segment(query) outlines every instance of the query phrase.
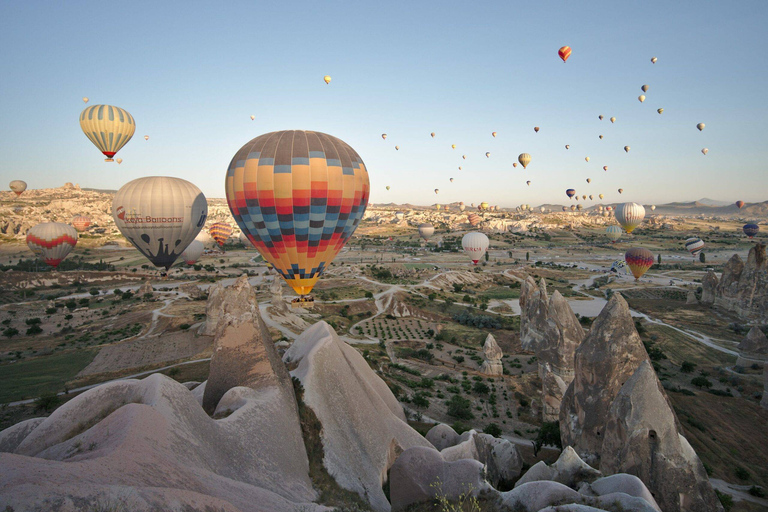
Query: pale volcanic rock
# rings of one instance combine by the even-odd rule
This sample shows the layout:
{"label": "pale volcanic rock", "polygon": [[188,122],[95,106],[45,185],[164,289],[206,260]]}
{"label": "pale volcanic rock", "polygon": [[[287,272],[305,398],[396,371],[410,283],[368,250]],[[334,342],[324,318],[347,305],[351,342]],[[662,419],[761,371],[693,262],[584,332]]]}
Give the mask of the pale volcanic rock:
{"label": "pale volcanic rock", "polygon": [[185,294],[192,300],[197,300],[201,299],[205,297],[205,292],[197,285],[193,283],[184,283],[179,286],[179,291]]}
{"label": "pale volcanic rock", "polygon": [[201,329],[201,335],[215,335],[220,324],[224,324],[231,320],[242,318],[243,321],[248,320],[254,321],[259,314],[258,309],[258,303],[255,296],[255,292],[249,284],[247,275],[242,275],[229,287],[224,287],[221,283],[217,283],[210,287],[208,299],[206,306],[206,320]]}
{"label": "pale volcanic rock", "polygon": [[544,480],[557,482],[574,489],[578,488],[583,483],[590,483],[601,477],[601,472],[586,464],[570,446],[566,446],[555,463],[548,466],[542,460],[533,466],[515,483],[515,488],[533,481],[540,481]]}
{"label": "pale volcanic rock", "polygon": [[139,288],[136,293],[137,297],[144,298],[147,296],[154,297],[154,290],[150,281],[146,279]]}
{"label": "pale volcanic rock", "polygon": [[687,296],[686,301],[686,305],[697,305],[699,301],[696,297],[695,291],[693,290],[689,290]]}
{"label": "pale volcanic rock", "polygon": [[714,271],[709,270],[702,280],[702,292],[701,303],[707,305],[713,305],[715,302],[716,292],[719,282],[718,278]]}
{"label": "pale volcanic rock", "polygon": [[715,306],[736,313],[740,318],[755,322],[768,323],[768,263],[766,259],[766,248],[764,244],[757,243],[750,250],[745,264],[738,255],[734,254],[724,267],[722,275],[716,288],[714,302]]}
{"label": "pale volcanic rock", "polygon": [[768,339],[759,327],[753,326],[750,330],[745,338],[738,346],[739,356],[736,363],[736,366],[749,367],[755,364],[762,366],[768,359]]}
{"label": "pale volcanic rock", "polygon": [[528,275],[521,286],[521,294],[519,299],[519,303],[521,310],[521,320],[520,335],[523,349],[536,352],[539,345],[543,340],[547,317],[548,303],[548,299],[545,281],[542,278],[542,287],[537,287],[533,278]]}
{"label": "pale volcanic rock", "polygon": [[590,483],[586,483],[579,487],[579,492],[588,496],[600,496],[617,493],[622,493],[643,499],[653,506],[656,510],[661,511],[652,494],[642,481],[636,476],[624,473],[621,473],[600,478]]}
{"label": "pale volcanic rock", "polygon": [[547,317],[544,326],[543,339],[539,344],[536,353],[539,363],[541,377],[543,377],[543,365],[548,364],[556,375],[560,376],[567,385],[573,378],[574,356],[576,349],[582,342],[585,335],[584,330],[568,303],[559,291],[555,291],[550,298],[547,307]]}
{"label": "pale volcanic rock", "polygon": [[84,392],[61,406],[29,433],[12,453],[0,453],[0,508],[10,507],[16,510],[51,510],[52,504],[61,503],[67,511],[102,503],[128,510],[220,510],[233,511],[252,510],[257,502],[260,510],[275,512],[324,510],[313,503],[317,498],[308,474],[309,469],[297,413],[286,404],[277,386],[264,387],[260,390],[237,388],[241,394],[240,408],[226,418],[215,420],[207,416],[186,386],[160,374],[154,374],[142,380],[125,380],[110,382]]}
{"label": "pale volcanic rock", "polygon": [[558,512],[563,511],[586,512],[622,511],[627,512],[660,512],[656,506],[642,498],[619,492],[595,496],[588,496],[580,493],[560,483],[553,481],[532,481],[516,487],[510,491],[500,493],[501,503],[506,506],[506,510],[513,510],[517,512]]}
{"label": "pale volcanic rock", "polygon": [[384,381],[376,375],[360,353],[339,339],[334,330],[322,320],[315,324],[298,337],[282,358],[285,362],[296,366],[291,375],[300,380],[304,388],[304,403],[313,410],[322,425],[321,438],[324,450],[324,466],[340,485],[361,495],[378,511],[388,511],[390,506],[382,490],[388,469],[402,451],[419,446],[434,450],[431,444],[406,423],[403,409]]}
{"label": "pale volcanic rock", "polygon": [[543,371],[544,376],[542,379],[542,413],[543,421],[548,422],[558,421],[562,399],[567,389],[568,385],[561,377],[552,371],[548,363],[545,363]]}
{"label": "pale volcanic rock", "polygon": [[723,510],[710,482],[703,465],[685,438],[679,433],[674,415],[667,401],[661,385],[649,361],[643,361],[628,381],[623,385],[612,404],[604,431],[600,469],[606,473],[628,473],[639,477],[649,488],[662,510],[666,512],[701,511],[701,512]]}
{"label": "pale volcanic rock", "polygon": [[439,452],[446,448],[456,445],[459,441],[459,436],[452,427],[446,424],[440,423],[431,428],[426,435],[426,440],[430,442]]}
{"label": "pale volcanic rock", "polygon": [[737,294],[738,282],[744,269],[744,265],[743,261],[738,254],[734,254],[725,264],[719,281],[716,290],[716,294],[718,297],[723,296],[731,296]]}
{"label": "pale volcanic rock", "polygon": [[21,442],[36,428],[47,418],[34,418],[20,422],[0,432],[0,453],[4,452],[13,453]]}
{"label": "pale volcanic rock", "polygon": [[503,376],[503,367],[502,363],[503,353],[492,334],[488,334],[483,346],[483,356],[484,360],[479,372],[486,375],[499,376]]}
{"label": "pale volcanic rock", "polygon": [[599,466],[604,428],[612,402],[622,386],[636,370],[640,363],[648,359],[648,355],[636,330],[627,303],[619,293],[614,293],[601,312],[595,319],[589,332],[580,346],[576,349],[574,357],[574,377],[563,398],[559,417],[561,436],[564,445],[572,446],[583,460],[593,466]]}
{"label": "pale volcanic rock", "polygon": [[450,462],[467,459],[474,459],[484,464],[486,468],[486,478],[494,487],[507,486],[520,475],[523,464],[523,460],[516,446],[508,440],[494,437],[488,434],[478,433],[473,429],[460,435],[457,444],[445,448],[440,452],[443,460]]}

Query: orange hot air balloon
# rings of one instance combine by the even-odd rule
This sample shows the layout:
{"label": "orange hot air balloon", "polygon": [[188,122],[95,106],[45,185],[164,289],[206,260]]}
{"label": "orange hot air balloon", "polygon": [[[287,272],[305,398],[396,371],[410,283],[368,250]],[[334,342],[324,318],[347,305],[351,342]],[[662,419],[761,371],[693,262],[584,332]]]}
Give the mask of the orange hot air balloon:
{"label": "orange hot air balloon", "polygon": [[558,54],[563,61],[565,63],[568,59],[570,56],[572,51],[570,47],[568,46],[563,46],[558,50]]}
{"label": "orange hot air balloon", "polygon": [[223,247],[226,241],[233,232],[233,228],[228,224],[223,222],[219,222],[210,226],[209,233],[213,239],[217,242],[219,246]]}
{"label": "orange hot air balloon", "polygon": [[72,218],[71,225],[79,232],[84,232],[89,228],[91,224],[91,219],[87,216],[79,215]]}
{"label": "orange hot air balloon", "polygon": [[745,205],[744,201],[738,200],[740,201],[736,201],[735,205],[740,209]]}
{"label": "orange hot air balloon", "polygon": [[534,130],[537,134],[539,132],[540,128],[541,127],[536,126],[535,128],[534,126]]}
{"label": "orange hot air balloon", "polygon": [[625,253],[625,260],[631,271],[636,281],[640,279],[654,263],[654,256],[652,252],[645,248],[632,248]]}

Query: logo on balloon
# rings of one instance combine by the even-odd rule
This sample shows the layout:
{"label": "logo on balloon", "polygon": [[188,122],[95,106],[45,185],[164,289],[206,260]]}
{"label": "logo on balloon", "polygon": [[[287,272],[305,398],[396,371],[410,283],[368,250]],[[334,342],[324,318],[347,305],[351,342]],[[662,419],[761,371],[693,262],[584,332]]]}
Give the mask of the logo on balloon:
{"label": "logo on balloon", "polygon": [[116,211],[117,211],[117,216],[120,220],[124,220],[125,216],[125,209],[123,206],[119,206]]}

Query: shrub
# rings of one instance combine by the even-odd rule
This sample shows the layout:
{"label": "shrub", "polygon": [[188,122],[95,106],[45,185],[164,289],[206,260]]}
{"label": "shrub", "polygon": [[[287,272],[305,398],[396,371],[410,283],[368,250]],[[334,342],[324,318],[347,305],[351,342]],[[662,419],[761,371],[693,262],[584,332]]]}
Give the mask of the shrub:
{"label": "shrub", "polygon": [[489,423],[483,430],[484,433],[497,437],[501,436],[502,432],[502,429],[495,423]]}
{"label": "shrub", "polygon": [[700,388],[711,388],[712,384],[707,378],[702,376],[697,376],[699,377],[695,377],[691,380],[691,384],[692,384]]}
{"label": "shrub", "polygon": [[9,327],[4,330],[3,331],[3,335],[8,338],[10,338],[14,336],[19,334],[19,332],[16,328],[10,327]]}
{"label": "shrub", "polygon": [[750,473],[744,468],[740,466],[739,466],[735,468],[735,476],[741,480],[748,480],[750,477]]}
{"label": "shrub", "polygon": [[477,393],[478,394],[488,394],[490,390],[490,389],[485,383],[481,382],[476,382],[473,386],[473,392]]}
{"label": "shrub", "polygon": [[750,495],[761,498],[765,498],[766,494],[765,490],[761,487],[753,485],[748,491]]}
{"label": "shrub", "polygon": [[31,318],[25,320],[26,325],[30,326],[37,325],[41,323],[41,319],[39,318]]}
{"label": "shrub", "polygon": [[46,393],[35,400],[34,403],[36,410],[48,412],[52,410],[61,403],[61,399],[57,394],[53,393]]}
{"label": "shrub", "polygon": [[538,432],[535,440],[533,444],[534,454],[536,456],[543,445],[550,445],[555,446],[562,450],[562,446],[560,434],[559,421],[552,422],[544,422]]}
{"label": "shrub", "polygon": [[689,373],[693,372],[696,366],[697,365],[688,361],[684,361],[681,365],[680,371],[684,373]]}
{"label": "shrub", "polygon": [[184,323],[179,326],[179,328],[182,330],[186,330],[190,328],[191,326],[191,325],[187,323]]}
{"label": "shrub", "polygon": [[69,310],[71,311],[77,308],[77,304],[75,300],[70,300],[65,303],[65,307]]}
{"label": "shrub", "polygon": [[427,397],[422,393],[420,392],[415,394],[412,398],[412,402],[415,407],[423,409],[427,408],[429,405],[429,401]]}
{"label": "shrub", "polygon": [[715,492],[719,500],[725,511],[725,512],[729,512],[732,508],[734,503],[731,495],[720,491],[715,488]]}
{"label": "shrub", "polygon": [[100,292],[99,291],[97,288],[91,288],[89,291],[90,295],[95,296],[99,295]]}
{"label": "shrub", "polygon": [[45,310],[46,314],[51,315],[56,313],[57,312],[57,308],[53,307],[52,308],[48,308]]}
{"label": "shrub", "polygon": [[459,419],[466,420],[470,420],[474,418],[474,416],[471,411],[471,401],[458,395],[453,395],[447,402],[447,412],[449,416]]}
{"label": "shrub", "polygon": [[26,334],[29,335],[33,335],[38,334],[43,332],[42,328],[38,325],[32,325],[26,330]]}

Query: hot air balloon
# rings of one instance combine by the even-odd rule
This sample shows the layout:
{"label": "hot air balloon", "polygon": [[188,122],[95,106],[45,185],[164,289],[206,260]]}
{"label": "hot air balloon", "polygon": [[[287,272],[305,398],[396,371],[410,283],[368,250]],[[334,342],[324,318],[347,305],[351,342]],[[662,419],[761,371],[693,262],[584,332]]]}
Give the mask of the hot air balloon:
{"label": "hot air balloon", "polygon": [[651,61],[654,65],[657,61],[658,60],[657,57],[653,57],[652,56]]}
{"label": "hot air balloon", "polygon": [[330,83],[332,79],[331,76],[327,75],[325,75],[323,79],[326,84],[328,84]]}
{"label": "hot air balloon", "polygon": [[752,223],[748,223],[743,226],[743,232],[751,239],[756,235],[758,234],[759,230],[759,226],[756,224]]}
{"label": "hot air balloon", "polygon": [[651,205],[651,207],[650,207],[652,211],[655,211],[656,207],[655,205]]}
{"label": "hot air balloon", "polygon": [[453,183],[454,182],[454,178],[450,178],[450,182]]}
{"label": "hot air balloon", "polygon": [[250,118],[252,121],[255,120],[255,115],[251,115]]}
{"label": "hot air balloon", "polygon": [[238,241],[242,244],[244,248],[249,249],[253,249],[254,247],[247,235],[243,232],[241,231],[238,236]]}
{"label": "hot air balloon", "polygon": [[705,244],[700,238],[696,237],[688,238],[684,243],[685,249],[689,251],[694,258],[699,255]]}
{"label": "hot air balloon", "polygon": [[213,239],[217,242],[220,247],[223,247],[233,231],[232,226],[227,223],[223,222],[218,222],[213,224],[209,228],[209,233]]}
{"label": "hot air balloon", "polygon": [[641,103],[645,101],[646,98],[645,95],[640,95],[639,97],[638,95],[638,99]]}
{"label": "hot air balloon", "polygon": [[395,148],[397,150],[399,150],[399,146],[396,145]]}
{"label": "hot air balloon", "polygon": [[654,255],[647,248],[632,248],[625,253],[625,260],[636,281],[640,279],[654,263]]}
{"label": "hot air balloon", "polygon": [[434,189],[435,194],[438,194],[439,193],[439,189]]}
{"label": "hot air balloon", "polygon": [[78,232],[82,232],[87,231],[91,224],[91,220],[90,217],[82,215],[77,215],[71,220],[71,224]]}
{"label": "hot air balloon", "polygon": [[664,108],[658,108],[657,111],[658,114],[662,114],[664,112]]}
{"label": "hot air balloon", "polygon": [[703,131],[704,127],[705,129],[705,124],[703,123],[698,123],[696,126],[699,131]]}
{"label": "hot air balloon", "polygon": [[187,265],[193,265],[197,262],[204,252],[204,245],[201,241],[197,240],[193,240],[181,254],[180,257]]}
{"label": "hot air balloon", "polygon": [[476,227],[478,225],[482,222],[482,218],[478,215],[474,213],[472,213],[467,216],[468,221],[472,227]]}
{"label": "hot air balloon", "polygon": [[603,166],[604,171],[607,171],[608,170],[608,166]]}
{"label": "hot air balloon", "polygon": [[613,207],[609,206],[608,207],[607,205],[606,210],[611,211],[613,210]]}
{"label": "hot air balloon", "polygon": [[598,197],[601,199],[605,198],[604,197],[604,194],[600,193]]}
{"label": "hot air balloon", "polygon": [[619,275],[625,275],[631,273],[627,264],[624,260],[614,260],[611,265],[610,271],[618,274]]}
{"label": "hot air balloon", "polygon": [[576,209],[576,205],[571,205],[570,207],[571,211],[575,211]]}
{"label": "hot air balloon", "polygon": [[591,183],[591,178],[587,178],[586,181],[588,184]]}
{"label": "hot air balloon", "polygon": [[649,86],[646,84],[641,87],[641,89],[643,92],[647,92],[649,90]]}
{"label": "hot air balloon", "polygon": [[540,211],[541,213],[545,213],[546,212],[546,208],[542,206],[541,208],[540,206]]}
{"label": "hot air balloon", "polygon": [[71,226],[67,224],[55,222],[48,222],[35,225],[30,228],[26,236],[26,242],[31,251],[49,265],[56,268],[60,263],[73,249],[77,243],[78,237],[76,230]]}
{"label": "hot air balloon", "polygon": [[495,137],[497,136],[497,132],[493,131],[495,132],[492,132],[492,137],[496,138]]}
{"label": "hot air balloon", "polygon": [[149,135],[145,135],[144,137],[145,141],[148,141],[149,139]]}
{"label": "hot air balloon", "polygon": [[489,207],[489,203],[484,201],[480,204],[479,208],[482,210],[487,210]]}
{"label": "hot air balloon", "polygon": [[745,205],[744,201],[738,200],[740,201],[736,201],[735,205],[740,209]]}
{"label": "hot air balloon", "polygon": [[390,186],[387,186],[385,187],[388,192],[390,190]]}
{"label": "hot air balloon", "polygon": [[558,54],[565,64],[566,60],[567,61],[571,54],[571,48],[568,46],[563,46],[558,50]]}
{"label": "hot air balloon", "polygon": [[610,119],[611,123],[615,123],[616,119],[616,117],[611,117]]}
{"label": "hot air balloon", "polygon": [[529,187],[531,183],[531,181],[528,181],[526,183]]}
{"label": "hot air balloon", "polygon": [[575,190],[573,189],[567,189],[566,191],[566,195],[571,199],[573,198],[575,194]]}
{"label": "hot air balloon", "polygon": [[517,162],[513,162],[512,164],[514,169],[515,168],[517,167]]}
{"label": "hot air balloon", "polygon": [[485,154],[488,159],[490,156],[490,152],[486,152],[486,154]]}
{"label": "hot air balloon", "polygon": [[578,211],[581,211],[583,208],[584,207],[580,204],[577,204],[576,207]]}
{"label": "hot air balloon", "polygon": [[213,240],[209,233],[205,230],[201,230],[195,238],[195,240],[199,241],[205,245],[210,245],[213,241]]}
{"label": "hot air balloon", "polygon": [[603,135],[599,135],[599,139],[602,140],[603,139]]}
{"label": "hot air balloon", "polygon": [[588,196],[590,200],[593,200],[593,195],[591,194]]}
{"label": "hot air balloon", "polygon": [[119,164],[121,164],[123,160],[122,158],[117,158],[116,161]]}
{"label": "hot air balloon", "polygon": [[586,156],[588,157],[585,157],[585,161],[588,162],[590,161],[590,157]]}
{"label": "hot air balloon", "polygon": [[538,133],[540,129],[537,125],[535,128],[534,126],[534,130],[537,134]]}
{"label": "hot air balloon", "polygon": [[14,192],[17,196],[17,197],[21,195],[27,188],[27,183],[21,180],[14,180],[9,183],[10,190]]}
{"label": "hot air balloon", "polygon": [[106,157],[105,162],[112,162],[114,155],[132,138],[136,127],[133,117],[126,111],[118,107],[107,105],[95,105],[85,108],[80,115],[80,125],[82,130],[89,139]]}
{"label": "hot air balloon", "polygon": [[457,145],[453,144],[451,145],[452,149],[454,149],[457,147],[455,146]]}
{"label": "hot air balloon", "polygon": [[465,211],[466,206],[465,206],[464,202],[460,202],[459,204],[459,208],[461,212]]}
{"label": "hot air balloon", "polygon": [[564,212],[568,210],[569,209],[565,206],[563,206],[562,208],[562,212],[563,210]]}
{"label": "hot air balloon", "polygon": [[584,200],[588,197],[586,195],[582,195],[582,199]]}
{"label": "hot air balloon", "polygon": [[627,154],[630,150],[631,149],[630,146],[624,146],[624,149]]}
{"label": "hot air balloon", "polygon": [[470,258],[475,266],[485,254],[489,246],[489,239],[485,234],[478,232],[469,232],[462,237],[462,246],[465,252]]}
{"label": "hot air balloon", "polygon": [[431,134],[430,134],[432,138],[434,138],[436,134],[434,133],[436,132],[431,132]]}
{"label": "hot air balloon", "polygon": [[82,99],[84,103],[88,103],[89,99],[88,97],[83,97]]}
{"label": "hot air balloon", "polygon": [[462,159],[466,159],[466,155],[462,155]]}
{"label": "hot air balloon", "polygon": [[132,181],[121,187],[114,197],[112,207],[114,221],[121,233],[155,266],[169,268],[204,226],[208,212],[206,199],[198,187],[183,179],[168,177],[144,177]]}
{"label": "hot air balloon", "polygon": [[524,170],[530,162],[531,160],[531,155],[527,153],[521,153],[518,157],[518,158],[519,163],[524,167]]}
{"label": "hot air balloon", "polygon": [[624,228],[627,233],[631,233],[635,228],[641,224],[645,216],[645,210],[643,206],[633,202],[628,202],[616,206],[615,216],[620,225]]}
{"label": "hot air balloon", "polygon": [[418,226],[418,232],[420,237],[426,241],[434,235],[435,229],[433,225],[427,223],[423,223]]}
{"label": "hot air balloon", "polygon": [[386,140],[387,136],[387,135],[388,134],[384,133],[381,135],[382,139]]}
{"label": "hot air balloon", "polygon": [[598,116],[599,120],[603,120],[604,118],[604,116],[602,115],[600,115]]}
{"label": "hot air balloon", "polygon": [[621,194],[623,193],[623,188],[619,188],[621,189],[618,189],[618,193]]}
{"label": "hot air balloon", "polygon": [[565,145],[565,149],[567,149],[568,150],[570,146],[569,145]]}
{"label": "hot air balloon", "polygon": [[709,151],[708,148],[704,148],[701,150],[702,154],[706,155],[708,152]]}
{"label": "hot air balloon", "polygon": [[258,251],[282,276],[299,295],[307,295],[328,266],[355,231],[367,207],[370,188],[368,172],[360,156],[348,145],[339,139],[322,133],[296,130],[275,132],[262,135],[245,144],[234,156],[227,172],[225,189],[230,210],[240,229],[249,235]]}
{"label": "hot air balloon", "polygon": [[436,204],[436,210],[439,210],[437,211],[441,210],[441,206],[440,204]]}

